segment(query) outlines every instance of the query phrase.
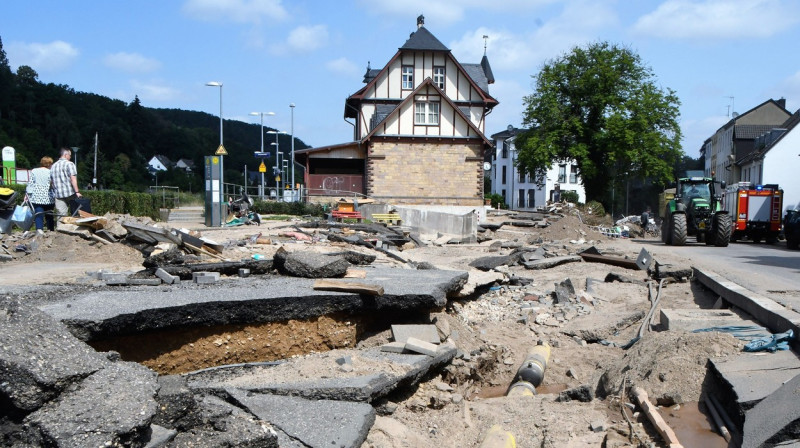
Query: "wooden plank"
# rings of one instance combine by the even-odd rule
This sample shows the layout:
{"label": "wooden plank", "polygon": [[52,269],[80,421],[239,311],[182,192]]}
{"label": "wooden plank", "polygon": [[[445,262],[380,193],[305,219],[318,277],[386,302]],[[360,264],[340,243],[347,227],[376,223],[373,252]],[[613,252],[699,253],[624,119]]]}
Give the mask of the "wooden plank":
{"label": "wooden plank", "polygon": [[184,241],[184,246],[194,251],[208,255],[218,259],[227,261],[227,259],[221,256],[208,251],[202,248],[194,246],[185,242]]}
{"label": "wooden plank", "polygon": [[644,389],[640,387],[635,387],[631,390],[637,402],[666,443],[669,448],[683,448],[671,427],[666,423],[656,407],[649,401],[648,395]]}
{"label": "wooden plank", "polygon": [[316,290],[320,290],[346,292],[361,293],[370,295],[379,296],[384,294],[384,289],[382,286],[363,283],[337,281],[325,279],[320,279],[314,282],[313,289]]}

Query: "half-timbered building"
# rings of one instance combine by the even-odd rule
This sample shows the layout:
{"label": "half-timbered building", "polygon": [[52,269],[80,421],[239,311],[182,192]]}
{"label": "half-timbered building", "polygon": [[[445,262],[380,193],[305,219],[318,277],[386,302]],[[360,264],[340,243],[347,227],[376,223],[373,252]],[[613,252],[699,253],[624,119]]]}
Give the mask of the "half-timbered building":
{"label": "half-timbered building", "polygon": [[424,27],[424,18],[420,16],[415,31],[382,69],[371,69],[368,65],[363,87],[348,97],[345,103],[344,117],[352,122],[354,130],[353,142],[303,150],[296,153],[298,161],[305,164],[306,182],[311,200],[360,195],[395,204],[454,205],[476,206],[483,204],[484,153],[493,143],[484,135],[486,116],[498,102],[489,93],[489,86],[494,80],[486,54],[480,63],[468,64],[457,61],[451,51]]}

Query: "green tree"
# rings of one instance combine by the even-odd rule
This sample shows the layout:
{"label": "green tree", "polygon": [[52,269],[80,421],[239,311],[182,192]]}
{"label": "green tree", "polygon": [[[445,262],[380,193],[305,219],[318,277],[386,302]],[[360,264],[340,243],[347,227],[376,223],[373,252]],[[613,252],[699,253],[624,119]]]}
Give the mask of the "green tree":
{"label": "green tree", "polygon": [[541,177],[555,161],[575,159],[589,200],[596,199],[608,204],[613,186],[624,185],[627,177],[642,179],[649,178],[666,181],[673,177],[673,167],[682,154],[680,143],[681,134],[678,123],[680,102],[674,90],[658,88],[651,69],[643,64],[639,56],[630,49],[603,42],[575,48],[558,58],[547,62],[535,77],[535,91],[523,99],[526,109],[523,123],[529,130],[517,136],[518,162],[520,169]]}

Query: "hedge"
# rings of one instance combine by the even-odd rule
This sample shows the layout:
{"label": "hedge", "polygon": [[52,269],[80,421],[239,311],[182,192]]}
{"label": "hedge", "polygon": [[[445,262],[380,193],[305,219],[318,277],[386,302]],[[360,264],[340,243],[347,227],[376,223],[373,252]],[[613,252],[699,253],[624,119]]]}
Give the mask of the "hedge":
{"label": "hedge", "polygon": [[324,206],[321,204],[298,202],[286,202],[268,201],[254,200],[253,209],[256,213],[263,214],[289,215],[304,216],[308,215],[321,217],[324,216],[325,210]]}
{"label": "hedge", "polygon": [[[160,197],[149,193],[127,192],[111,190],[85,190],[81,192],[84,197],[90,199],[92,214],[99,215],[103,215],[109,212],[119,214],[128,214],[134,216],[146,216],[156,220],[160,220],[159,211],[159,205]],[[11,188],[18,192],[17,203],[21,204],[24,198],[26,187],[24,184],[11,184],[2,186],[4,187]]]}

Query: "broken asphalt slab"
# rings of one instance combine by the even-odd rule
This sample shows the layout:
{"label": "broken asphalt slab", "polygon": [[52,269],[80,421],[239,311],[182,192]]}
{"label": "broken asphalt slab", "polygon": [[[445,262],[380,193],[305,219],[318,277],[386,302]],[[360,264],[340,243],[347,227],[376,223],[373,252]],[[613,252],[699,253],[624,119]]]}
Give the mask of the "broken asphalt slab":
{"label": "broken asphalt slab", "polygon": [[[226,392],[241,406],[260,419],[270,422],[290,438],[300,442],[301,446],[317,448],[330,447],[358,447],[363,444],[375,420],[375,410],[370,404],[355,402],[323,400],[312,400],[296,397],[261,394],[234,389],[230,389]],[[286,446],[285,441],[280,441],[282,446]]]}
{"label": "broken asphalt slab", "polygon": [[[187,384],[190,390],[217,395],[230,387],[253,392],[296,396],[311,400],[339,400],[365,402],[372,402],[387,395],[399,387],[413,386],[428,374],[448,364],[456,354],[456,348],[451,345],[439,346],[435,356],[381,352],[379,346],[363,351],[338,351],[322,355],[322,359],[330,358],[331,369],[324,369],[317,375],[303,373],[313,369],[306,368],[304,364],[319,363],[319,357],[308,357],[291,359],[277,366],[258,365],[232,368],[224,367],[204,370],[189,374]],[[350,372],[333,368],[335,361],[343,353],[349,353],[352,359],[354,370]],[[296,373],[286,376],[287,371]]]}
{"label": "broken asphalt slab", "polygon": [[313,289],[314,279],[275,276],[249,277],[245,283],[238,279],[225,279],[214,285],[195,285],[189,284],[148,290],[147,295],[136,289],[114,290],[82,293],[40,306],[41,310],[65,324],[75,336],[84,341],[151,330],[246,323],[261,323],[312,318],[337,312],[363,313],[393,310],[429,309],[445,306],[448,295],[454,295],[467,281],[468,273],[461,271],[394,269],[365,267],[366,279],[352,279],[382,286],[386,292],[381,297],[343,292],[319,291]]}

